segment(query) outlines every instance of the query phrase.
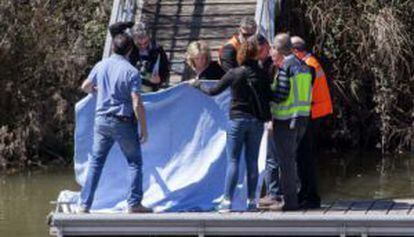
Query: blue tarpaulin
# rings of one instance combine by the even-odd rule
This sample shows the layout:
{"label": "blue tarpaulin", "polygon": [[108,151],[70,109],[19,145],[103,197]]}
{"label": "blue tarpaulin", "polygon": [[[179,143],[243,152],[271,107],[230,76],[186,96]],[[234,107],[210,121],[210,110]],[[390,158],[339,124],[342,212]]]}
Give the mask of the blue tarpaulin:
{"label": "blue tarpaulin", "polygon": [[[143,205],[154,208],[155,211],[208,211],[213,209],[222,198],[226,166],[226,132],[230,94],[228,90],[217,96],[210,97],[191,87],[186,84],[182,84],[160,92],[145,94],[143,98],[146,110],[149,138],[147,142],[142,145],[143,159],[143,184],[144,192]],[[127,162],[116,143],[109,153],[93,203],[92,210],[116,211],[126,208],[126,199],[130,181]],[[75,153],[75,168],[76,180],[81,186],[84,184],[93,141],[93,130],[95,102],[94,95],[89,95],[76,104]],[[242,170],[233,203],[234,209],[241,210],[245,208],[245,195],[244,162],[241,162]],[[259,167],[263,171],[264,163],[264,152],[261,152]],[[261,150],[265,150],[265,139],[263,139]]]}

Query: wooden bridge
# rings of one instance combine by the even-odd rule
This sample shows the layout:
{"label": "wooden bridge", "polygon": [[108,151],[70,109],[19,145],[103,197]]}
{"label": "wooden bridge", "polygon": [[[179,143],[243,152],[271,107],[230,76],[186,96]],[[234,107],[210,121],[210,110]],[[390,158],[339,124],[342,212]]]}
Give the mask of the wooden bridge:
{"label": "wooden bridge", "polygon": [[[163,46],[170,60],[172,68],[171,80],[173,83],[181,80],[181,77],[185,70],[185,52],[189,43],[196,40],[204,40],[209,44],[212,50],[213,59],[217,59],[218,55],[218,49],[237,31],[240,20],[244,16],[255,16],[256,0],[148,0],[144,1],[138,0],[114,0],[114,3],[111,18],[111,23],[123,20],[146,21],[151,27],[151,35],[159,44]],[[105,47],[104,56],[109,55],[111,38],[108,33]]]}
{"label": "wooden bridge", "polygon": [[290,236],[338,236],[342,237],[349,236],[414,236],[414,212],[413,208],[414,200],[369,200],[367,201],[337,201],[323,205],[320,210],[308,210],[285,212],[236,212],[221,214],[214,212],[159,213],[149,214],[125,214],[121,213],[103,214],[73,214],[67,206],[60,209],[51,216],[51,234],[58,236],[161,236],[169,235],[178,236]]}

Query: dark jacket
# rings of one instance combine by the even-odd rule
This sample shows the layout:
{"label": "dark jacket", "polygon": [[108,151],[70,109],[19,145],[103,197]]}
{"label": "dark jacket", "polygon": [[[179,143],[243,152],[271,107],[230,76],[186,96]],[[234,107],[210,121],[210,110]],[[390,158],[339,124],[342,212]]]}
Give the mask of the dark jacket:
{"label": "dark jacket", "polygon": [[266,73],[258,67],[257,61],[250,60],[242,66],[229,70],[216,85],[210,88],[205,88],[200,84],[194,85],[208,95],[216,95],[224,91],[226,88],[231,87],[231,96],[230,119],[243,118],[252,116],[262,121],[269,121],[271,117],[270,110],[270,103],[272,96]]}
{"label": "dark jacket", "polygon": [[236,57],[237,59],[237,53],[238,49],[240,46],[240,42],[238,39],[238,34],[236,34],[227,42],[226,42],[219,51],[219,58],[220,64],[222,68],[225,72],[229,71],[231,69],[239,66]]}
{"label": "dark jacket", "polygon": [[[152,88],[152,91],[156,91],[162,87],[167,86],[169,81],[170,73],[170,68],[169,61],[165,52],[162,47],[158,45],[154,40],[150,44],[148,54],[147,56],[140,56],[140,53],[138,47],[134,47],[130,55],[130,63],[134,66],[141,72],[143,86],[144,85]],[[159,67],[159,74],[161,81],[159,84],[155,84],[149,81],[145,75],[151,75],[158,58],[160,58]]]}
{"label": "dark jacket", "polygon": [[[130,63],[134,66],[140,71],[143,85],[151,88],[151,91],[156,91],[162,87],[164,87],[168,85],[170,74],[170,66],[168,58],[165,52],[162,47],[158,45],[155,41],[151,41],[149,48],[148,56],[140,56],[139,48],[134,45],[131,53],[129,57]],[[112,38],[118,34],[125,32],[126,29],[130,28],[135,24],[132,22],[117,22],[108,27]],[[159,57],[160,58],[159,69],[159,74],[161,81],[158,85],[150,82],[148,77],[152,74],[155,65]]]}
{"label": "dark jacket", "polygon": [[[218,80],[222,78],[222,77],[225,73],[224,71],[216,61],[211,61],[207,68],[202,72],[198,75],[197,79],[204,80]],[[196,78],[197,75],[196,75],[194,71],[193,71],[183,79],[184,81],[189,79]]]}

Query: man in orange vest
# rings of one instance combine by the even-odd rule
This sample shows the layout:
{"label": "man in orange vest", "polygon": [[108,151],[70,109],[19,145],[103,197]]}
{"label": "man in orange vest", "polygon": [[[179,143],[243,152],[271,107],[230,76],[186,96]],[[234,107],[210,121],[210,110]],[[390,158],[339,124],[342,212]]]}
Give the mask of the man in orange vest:
{"label": "man in orange vest", "polygon": [[326,76],[318,60],[310,53],[306,51],[305,41],[301,38],[297,36],[293,36],[291,39],[292,46],[297,57],[303,61],[314,70],[313,81],[312,97],[311,112],[311,118],[306,133],[299,146],[297,160],[298,175],[300,180],[300,190],[298,196],[300,206],[307,209],[311,208],[319,208],[321,201],[317,188],[316,157],[313,156],[313,147],[316,143],[317,138],[316,133],[323,118],[333,113],[332,103]]}
{"label": "man in orange vest", "polygon": [[219,63],[225,72],[229,70],[238,66],[236,58],[237,52],[241,44],[242,43],[255,34],[257,29],[257,25],[253,17],[244,16],[241,21],[239,29],[237,33],[233,35],[233,37],[220,48],[219,53]]}

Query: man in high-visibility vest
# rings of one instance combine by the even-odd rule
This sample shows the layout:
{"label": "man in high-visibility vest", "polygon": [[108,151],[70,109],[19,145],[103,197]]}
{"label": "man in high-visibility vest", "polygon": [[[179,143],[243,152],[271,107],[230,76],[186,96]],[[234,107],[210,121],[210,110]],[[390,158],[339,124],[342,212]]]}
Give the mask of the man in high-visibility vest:
{"label": "man in high-visibility vest", "polygon": [[282,33],[275,36],[272,53],[272,57],[279,68],[279,71],[272,86],[276,103],[272,104],[271,109],[273,120],[273,138],[276,152],[274,157],[279,162],[281,171],[280,180],[284,203],[282,207],[281,202],[270,205],[268,209],[273,211],[286,210],[295,210],[299,208],[297,192],[297,171],[296,160],[298,147],[305,133],[310,114],[311,105],[312,79],[312,75],[309,67],[294,55],[289,34]]}
{"label": "man in high-visibility vest", "polygon": [[321,201],[317,188],[317,177],[316,158],[313,154],[313,148],[316,142],[317,138],[315,131],[318,130],[321,119],[326,116],[332,114],[333,111],[331,98],[325,73],[317,59],[310,53],[306,51],[305,41],[301,38],[297,36],[293,36],[291,39],[292,46],[296,56],[312,68],[314,73],[312,94],[311,115],[307,130],[302,141],[299,146],[297,160],[297,166],[300,183],[300,190],[298,196],[300,206],[307,209],[312,208],[319,208]]}
{"label": "man in high-visibility vest", "polygon": [[257,29],[257,25],[253,17],[246,16],[242,18],[239,28],[237,33],[219,49],[219,63],[223,70],[226,72],[232,68],[238,67],[237,59],[236,61],[237,52],[241,44],[247,40],[247,39],[255,34]]}

